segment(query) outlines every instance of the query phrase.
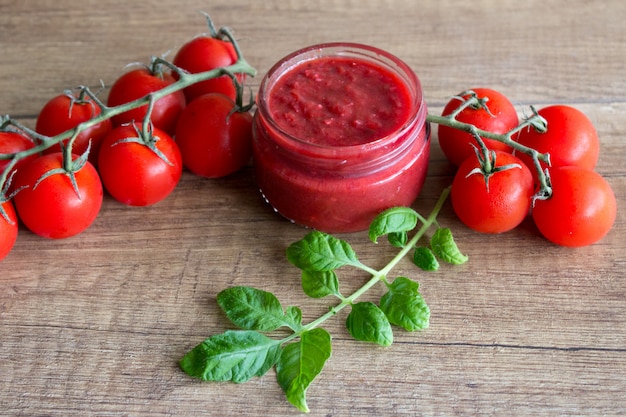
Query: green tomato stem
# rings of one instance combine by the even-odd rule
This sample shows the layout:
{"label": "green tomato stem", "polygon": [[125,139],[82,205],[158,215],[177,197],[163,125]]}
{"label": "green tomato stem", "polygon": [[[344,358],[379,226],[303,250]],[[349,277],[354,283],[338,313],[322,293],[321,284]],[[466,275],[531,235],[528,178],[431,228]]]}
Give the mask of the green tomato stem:
{"label": "green tomato stem", "polygon": [[[240,55],[238,61],[229,66],[195,74],[191,74],[181,71],[179,80],[162,89],[130,102],[114,107],[108,107],[87,87],[81,87],[81,95],[88,95],[101,109],[101,113],[97,116],[82,123],[74,128],[52,137],[44,136],[8,117],[2,119],[0,129],[6,129],[11,125],[41,143],[27,150],[11,154],[0,154],[0,160],[12,160],[0,176],[0,190],[4,188],[9,172],[19,160],[38,153],[69,138],[74,138],[81,132],[103,121],[125,112],[146,105],[151,105],[159,99],[196,83],[224,75],[240,73],[252,76],[256,76],[256,70]],[[234,48],[239,51],[238,46]],[[71,145],[69,147],[71,153]]]}
{"label": "green tomato stem", "polygon": [[485,166],[484,169],[489,172],[493,168],[491,165],[491,159],[482,138],[492,139],[508,145],[516,151],[524,153],[531,157],[536,171],[539,183],[539,191],[535,194],[534,199],[545,199],[551,196],[552,190],[548,176],[541,166],[541,161],[550,166],[550,156],[546,153],[541,153],[534,149],[519,143],[512,139],[516,135],[522,130],[528,128],[533,128],[541,132],[547,130],[547,121],[537,113],[535,109],[531,106],[533,114],[513,129],[503,134],[499,134],[480,129],[469,123],[465,123],[456,119],[461,110],[473,105],[485,105],[478,98],[473,97],[466,100],[460,105],[458,109],[449,115],[443,116],[428,114],[426,118],[427,122],[442,125],[466,132],[471,134],[477,142],[484,159]]}

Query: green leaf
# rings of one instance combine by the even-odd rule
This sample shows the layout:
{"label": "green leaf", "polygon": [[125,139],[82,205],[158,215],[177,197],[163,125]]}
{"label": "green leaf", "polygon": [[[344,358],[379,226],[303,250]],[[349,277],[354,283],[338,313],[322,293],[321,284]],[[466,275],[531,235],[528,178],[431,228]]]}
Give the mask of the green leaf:
{"label": "green leaf", "polygon": [[416,247],[414,253],[413,259],[413,263],[423,270],[426,271],[435,271],[439,269],[439,263],[436,257],[429,247]]}
{"label": "green leaf", "polygon": [[208,381],[231,381],[237,383],[243,383],[256,376],[262,376],[276,363],[281,353],[280,342],[269,338],[255,331],[241,330],[233,331],[231,330],[211,337],[195,347],[180,360],[180,366],[188,375]]}
{"label": "green leaf", "polygon": [[303,239],[292,244],[287,249],[287,257],[290,262],[302,270],[315,271],[328,271],[336,269],[345,265],[358,265],[360,264],[354,251],[348,243],[325,233],[317,231],[312,231],[306,235]]}
{"label": "green leaf", "polygon": [[432,249],[436,256],[448,263],[458,265],[465,263],[468,259],[468,257],[460,252],[455,242],[450,229],[448,228],[438,228],[433,235],[430,243]]}
{"label": "green leaf", "polygon": [[429,324],[430,311],[428,306],[419,292],[419,284],[405,277],[398,277],[388,286],[389,290],[381,299],[380,303],[380,307],[388,319],[391,324],[399,326],[408,331],[413,331],[427,328]]}
{"label": "green leaf", "polygon": [[306,391],[310,384],[322,370],[326,361],[330,358],[332,350],[330,333],[320,328],[315,328],[302,334],[299,341],[288,345],[284,347],[276,365],[277,379],[289,402],[303,412],[309,411],[306,401]]}
{"label": "green leaf", "polygon": [[384,346],[388,346],[392,344],[393,340],[393,332],[389,321],[382,310],[374,304],[370,302],[360,302],[352,305],[352,309],[346,320],[346,326],[353,338],[361,341],[372,342]]}
{"label": "green leaf", "polygon": [[295,306],[290,306],[286,308],[285,319],[286,325],[296,332],[302,328],[302,313],[301,309]]}
{"label": "green leaf", "polygon": [[280,327],[289,325],[280,302],[272,293],[244,286],[238,286],[221,291],[217,296],[217,302],[230,320],[239,327],[246,330],[255,330],[263,332],[276,330]]}
{"label": "green leaf", "polygon": [[408,240],[408,233],[406,232],[393,232],[388,234],[388,240],[391,245],[395,247],[401,248],[405,246],[407,244]]}
{"label": "green leaf", "polygon": [[335,271],[310,271],[304,270],[302,273],[302,287],[306,295],[313,298],[322,298],[329,295],[340,295],[339,290],[339,283]]}
{"label": "green leaf", "polygon": [[394,207],[384,211],[374,218],[369,227],[369,237],[372,242],[377,243],[378,237],[391,233],[406,232],[412,230],[416,227],[418,219],[418,213],[413,209],[406,207]]}

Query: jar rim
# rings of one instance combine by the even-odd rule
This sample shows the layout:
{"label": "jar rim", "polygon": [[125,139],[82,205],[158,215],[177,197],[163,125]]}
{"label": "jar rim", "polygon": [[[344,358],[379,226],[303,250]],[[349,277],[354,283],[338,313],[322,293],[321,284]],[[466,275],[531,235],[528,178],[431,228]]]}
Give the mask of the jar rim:
{"label": "jar rim", "polygon": [[[361,152],[368,149],[375,149],[385,146],[416,123],[421,125],[425,123],[427,110],[424,101],[420,82],[414,71],[402,60],[389,52],[376,47],[364,44],[351,42],[330,42],[312,45],[295,51],[285,56],[270,68],[261,82],[257,98],[257,111],[260,112],[265,122],[269,124],[273,130],[280,133],[283,145],[297,146],[299,152],[308,154],[342,158],[355,152]],[[364,143],[338,146],[311,142],[288,133],[272,118],[269,109],[268,97],[272,86],[285,74],[302,63],[324,57],[354,57],[379,65],[399,76],[400,80],[408,87],[411,93],[411,107],[406,119],[395,132]]]}

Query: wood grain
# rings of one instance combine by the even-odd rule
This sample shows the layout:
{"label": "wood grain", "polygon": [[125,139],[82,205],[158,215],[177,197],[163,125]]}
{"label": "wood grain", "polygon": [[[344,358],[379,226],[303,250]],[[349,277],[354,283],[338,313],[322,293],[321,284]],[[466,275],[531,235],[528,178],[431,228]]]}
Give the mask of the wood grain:
{"label": "wood grain", "polygon": [[[172,51],[205,28],[200,9],[209,12],[218,25],[233,27],[248,61],[259,70],[251,85],[255,90],[266,71],[285,54],[314,43],[342,40],[371,44],[393,52],[414,68],[420,78],[431,113],[439,113],[449,97],[469,87],[488,86],[506,93],[522,112],[529,105],[570,104],[585,112],[596,125],[601,139],[601,155],[597,170],[609,180],[618,198],[618,216],[612,232],[598,244],[575,250],[553,246],[540,237],[530,221],[503,236],[473,234],[458,221],[447,204],[439,221],[452,229],[462,250],[470,256],[470,263],[426,275],[404,261],[394,273],[416,278],[432,311],[430,328],[420,333],[396,332],[394,344],[386,350],[351,340],[343,326],[344,314],[324,325],[333,335],[333,357],[307,393],[313,416],[617,416],[626,414],[626,257],[624,205],[626,201],[626,81],[622,69],[626,58],[625,1],[442,1],[434,2],[360,0],[284,1],[139,1],[0,1],[0,113],[9,114],[32,126],[39,108],[52,96],[72,86],[111,84],[127,64]],[[231,285],[250,285],[274,292],[285,305],[300,305],[307,321],[327,311],[327,301],[306,299],[299,286],[298,272],[285,260],[284,249],[307,232],[279,218],[260,198],[249,168],[229,178],[209,181],[185,173],[179,186],[167,200],[148,208],[127,208],[107,197],[95,225],[77,237],[59,241],[43,240],[22,229],[16,247],[0,264],[0,414],[10,416],[283,416],[299,414],[285,400],[272,373],[242,385],[204,383],[190,379],[177,368],[180,357],[202,339],[231,327],[215,303],[215,293]],[[429,176],[415,208],[427,213],[454,173],[437,145],[435,128]],[[341,236],[351,242],[362,260],[373,266],[382,266],[394,254],[390,248],[369,244],[363,232]],[[349,270],[340,277],[345,290],[358,287],[367,278]],[[366,296],[374,300],[382,294],[375,290]]]}

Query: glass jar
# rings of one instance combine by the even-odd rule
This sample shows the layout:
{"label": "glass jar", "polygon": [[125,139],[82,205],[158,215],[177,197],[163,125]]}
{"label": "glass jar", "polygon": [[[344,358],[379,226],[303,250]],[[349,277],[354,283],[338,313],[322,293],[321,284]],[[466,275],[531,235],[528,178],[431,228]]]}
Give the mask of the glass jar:
{"label": "glass jar", "polygon": [[426,177],[430,145],[430,130],[426,118],[427,111],[418,78],[408,65],[393,55],[371,46],[348,43],[327,43],[308,47],[290,54],[273,66],[262,80],[259,90],[253,128],[253,150],[256,181],[264,198],[279,214],[296,223],[328,233],[353,232],[367,229],[375,216],[385,209],[396,206],[410,206],[417,197]]}

